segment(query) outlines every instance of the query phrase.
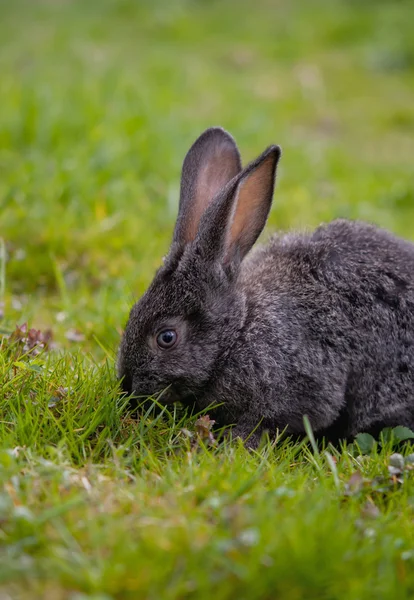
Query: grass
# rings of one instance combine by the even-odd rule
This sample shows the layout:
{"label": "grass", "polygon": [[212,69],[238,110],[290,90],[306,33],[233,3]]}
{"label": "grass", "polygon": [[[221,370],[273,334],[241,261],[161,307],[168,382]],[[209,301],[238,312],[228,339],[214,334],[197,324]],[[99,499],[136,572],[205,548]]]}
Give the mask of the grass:
{"label": "grass", "polygon": [[[176,411],[130,420],[114,376],[115,350],[132,301],[144,291],[168,247],[177,207],[180,167],[186,149],[204,128],[218,123],[234,133],[246,161],[274,141],[284,148],[280,176],[268,228],[309,227],[337,216],[365,218],[414,240],[414,71],[413,4],[408,1],[300,0],[214,1],[44,0],[0,1],[0,237],[0,303],[2,340],[0,358],[0,597],[16,599],[231,598],[267,599],[410,598],[414,595],[414,477],[410,462],[396,469],[392,453],[399,449],[388,433],[380,444],[365,439],[337,450],[279,440],[250,453],[235,441],[211,447],[196,420]],[[42,331],[53,330],[53,347],[37,354],[43,335],[19,331],[11,339],[8,335],[24,322]]]}

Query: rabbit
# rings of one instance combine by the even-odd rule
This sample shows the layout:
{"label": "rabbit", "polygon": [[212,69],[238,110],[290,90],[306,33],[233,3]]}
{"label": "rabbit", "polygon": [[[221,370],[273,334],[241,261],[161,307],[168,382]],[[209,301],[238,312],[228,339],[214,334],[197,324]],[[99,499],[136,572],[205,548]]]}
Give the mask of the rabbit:
{"label": "rabbit", "polygon": [[208,128],[190,148],[183,163],[178,215],[169,254],[142,298],[133,306],[119,347],[118,374],[126,393],[145,398],[161,393],[159,402],[166,405],[177,401],[201,411],[208,409],[219,427],[232,425],[232,437],[240,437],[256,448],[265,431],[272,437],[282,429],[293,436],[303,436],[305,414],[316,436],[332,441],[348,439],[363,431],[376,435],[383,427],[402,425],[414,428],[414,245],[368,223],[341,219],[320,226],[314,232],[275,234],[266,245],[252,249],[267,220],[272,201],[276,171],[281,154],[280,146],[271,145],[255,160],[242,169],[239,151],[232,136],[220,127]]}

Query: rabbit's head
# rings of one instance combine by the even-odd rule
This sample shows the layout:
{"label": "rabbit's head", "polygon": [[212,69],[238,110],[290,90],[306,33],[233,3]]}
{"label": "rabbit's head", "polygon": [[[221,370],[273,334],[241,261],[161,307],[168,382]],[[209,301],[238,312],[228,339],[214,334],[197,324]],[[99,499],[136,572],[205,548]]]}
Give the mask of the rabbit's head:
{"label": "rabbit's head", "polygon": [[280,148],[272,145],[255,161],[242,170],[239,152],[233,138],[221,128],[211,128],[204,132],[191,147],[183,163],[179,212],[169,253],[144,296],[133,306],[120,347],[118,362],[118,374],[122,378],[125,391],[141,397],[153,396],[163,391],[159,401],[167,403],[179,400],[185,403],[194,402],[216,370],[220,369],[244,321],[246,309],[244,296],[237,290],[237,279],[241,263],[263,229],[271,206],[276,166],[280,155]]}

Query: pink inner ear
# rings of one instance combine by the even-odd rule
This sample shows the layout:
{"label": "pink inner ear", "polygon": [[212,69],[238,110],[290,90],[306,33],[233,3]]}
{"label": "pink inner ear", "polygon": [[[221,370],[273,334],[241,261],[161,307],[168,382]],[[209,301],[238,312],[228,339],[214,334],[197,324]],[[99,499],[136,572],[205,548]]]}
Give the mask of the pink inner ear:
{"label": "pink inner ear", "polygon": [[271,153],[262,163],[241,181],[238,191],[235,210],[231,227],[228,243],[229,253],[233,252],[236,245],[240,248],[242,256],[247,252],[254,243],[265,225],[266,219],[269,211],[272,198],[275,157]]}
{"label": "pink inner ear", "polygon": [[206,151],[206,156],[202,156],[202,166],[200,166],[195,176],[193,197],[185,221],[185,241],[190,242],[195,239],[201,218],[203,214],[217,193],[236,175],[240,172],[240,163],[238,154],[233,144],[226,140],[220,139]]}

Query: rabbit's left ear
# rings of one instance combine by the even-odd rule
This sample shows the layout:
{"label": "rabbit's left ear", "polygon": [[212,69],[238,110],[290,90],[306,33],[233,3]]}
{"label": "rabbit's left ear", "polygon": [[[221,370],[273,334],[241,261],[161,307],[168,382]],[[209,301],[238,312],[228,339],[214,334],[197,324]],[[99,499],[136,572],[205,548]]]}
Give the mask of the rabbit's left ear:
{"label": "rabbit's left ear", "polygon": [[181,182],[181,189],[178,215],[173,238],[173,242],[177,243],[183,246],[195,239],[202,216],[212,202],[218,192],[235,176],[242,171],[240,155],[236,144],[231,135],[220,127],[213,127],[208,129],[197,139],[188,152],[183,163]]}
{"label": "rabbit's left ear", "polygon": [[258,238],[264,227],[270,210],[274,189],[276,169],[281,153],[280,146],[269,146],[256,160],[251,163],[224,188],[203,216],[198,235],[198,243],[212,259],[218,259],[225,263],[242,260]]}

